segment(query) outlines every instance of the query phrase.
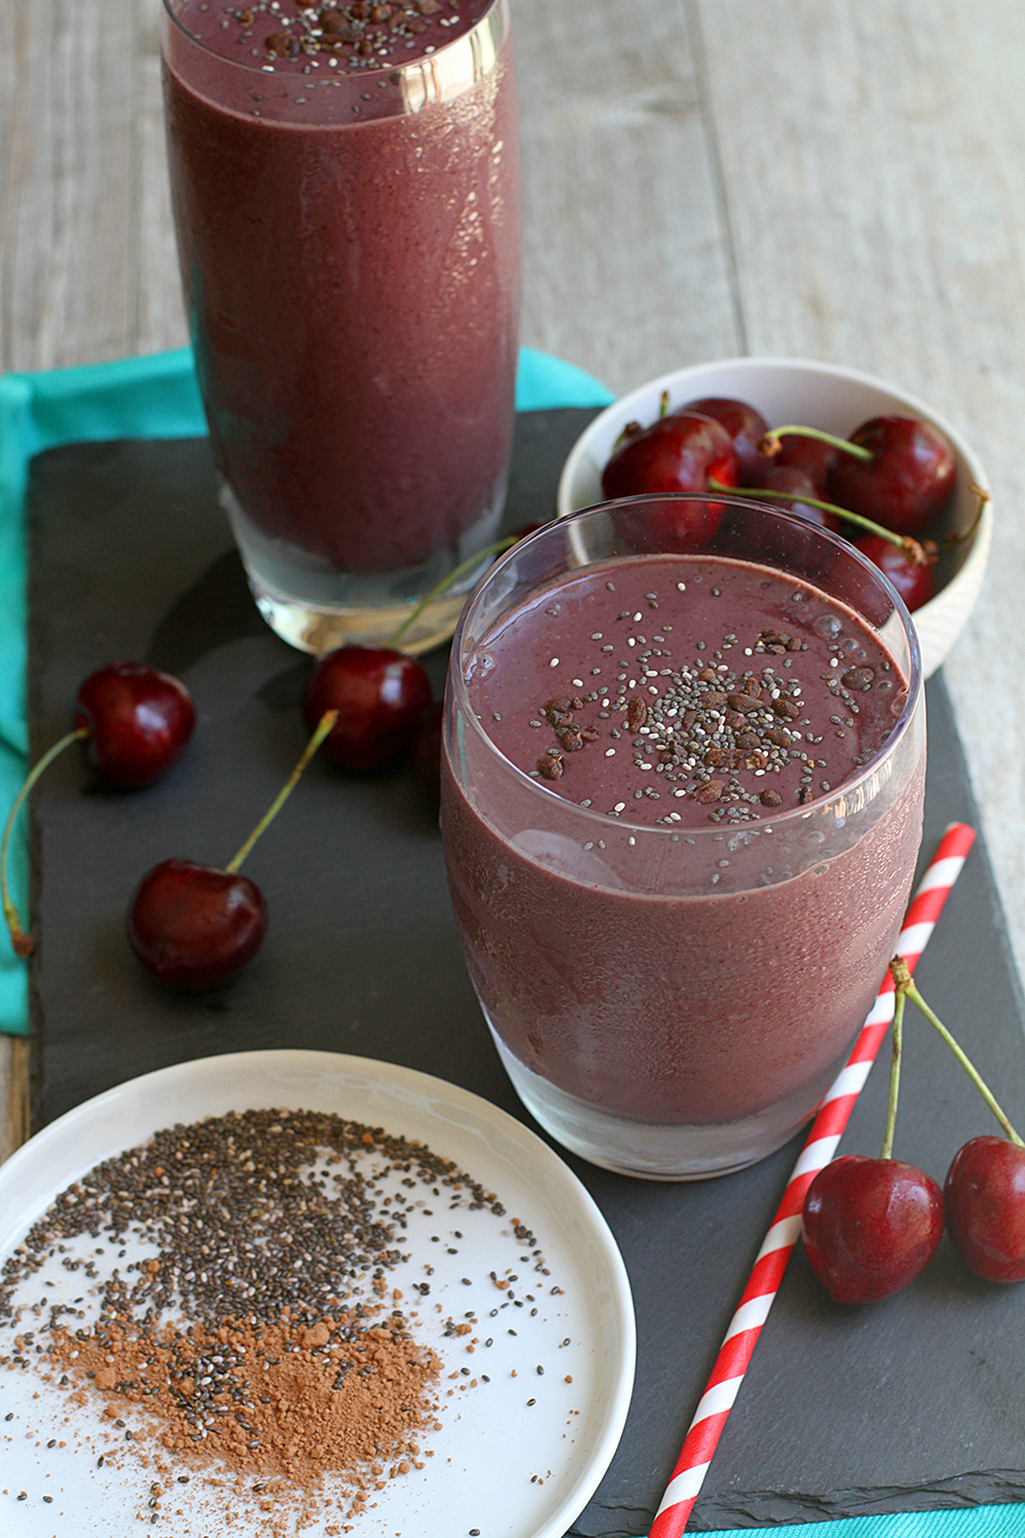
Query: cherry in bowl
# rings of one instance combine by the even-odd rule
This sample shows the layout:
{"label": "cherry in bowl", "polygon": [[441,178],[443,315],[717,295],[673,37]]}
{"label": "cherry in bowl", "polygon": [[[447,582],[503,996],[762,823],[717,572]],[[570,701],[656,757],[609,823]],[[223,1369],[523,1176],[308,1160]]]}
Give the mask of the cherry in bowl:
{"label": "cherry in bowl", "polygon": [[[738,458],[728,431],[714,419],[686,410],[660,418],[648,428],[629,428],[602,473],[602,494],[607,499],[656,494],[668,497],[683,493],[705,493],[713,483],[718,487],[735,487],[738,480]],[[722,505],[710,500],[670,505],[667,499],[657,527],[652,527],[638,547],[683,552],[703,549],[716,532],[722,517]]]}
{"label": "cherry in bowl", "polygon": [[768,428],[766,420],[755,408],[746,402],[730,397],[709,396],[690,401],[682,408],[680,413],[696,413],[710,417],[724,427],[732,440],[738,463],[738,480],[740,485],[756,485],[767,464],[766,456],[761,452],[759,445]]}
{"label": "cherry in bowl", "polygon": [[947,438],[929,422],[895,415],[870,418],[851,433],[849,441],[870,453],[866,461],[843,452],[838,454],[829,478],[829,499],[897,533],[917,535],[936,517],[954,491],[957,469],[954,452]]}

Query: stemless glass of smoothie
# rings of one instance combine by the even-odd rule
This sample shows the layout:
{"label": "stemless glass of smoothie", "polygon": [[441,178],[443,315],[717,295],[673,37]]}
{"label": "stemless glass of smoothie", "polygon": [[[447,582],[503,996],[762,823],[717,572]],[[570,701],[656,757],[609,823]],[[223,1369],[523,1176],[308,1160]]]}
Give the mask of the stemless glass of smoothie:
{"label": "stemless glass of smoothie", "polygon": [[881,573],[846,542],[785,513],[735,499],[644,497],[608,504],[545,526],[498,561],[468,605],[456,633],[448,684],[443,762],[442,825],[451,892],[470,973],[505,1068],[527,1109],[564,1146],[599,1165],[650,1178],[693,1178],[742,1168],[779,1147],[811,1116],[848,1052],[884,977],[907,901],[920,842],[925,762],[924,700],[916,635],[904,605]]}
{"label": "stemless glass of smoothie", "polygon": [[293,644],[319,654],[350,639],[379,644],[461,563],[471,568],[420,615],[402,641],[408,651],[422,651],[450,635],[466,591],[482,570],[471,559],[493,540],[505,493],[513,426],[521,248],[518,139],[508,0],[393,0],[388,4],[285,0],[164,0],[163,54],[170,180],[186,307],[220,490],[258,607],[275,630]]}

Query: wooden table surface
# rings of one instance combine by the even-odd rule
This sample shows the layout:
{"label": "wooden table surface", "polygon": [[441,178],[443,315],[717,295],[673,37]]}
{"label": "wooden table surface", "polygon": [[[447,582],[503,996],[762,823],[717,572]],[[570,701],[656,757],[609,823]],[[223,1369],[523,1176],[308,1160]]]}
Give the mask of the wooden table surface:
{"label": "wooden table surface", "polygon": [[[864,368],[922,396],[961,428],[989,470],[997,527],[983,598],[945,668],[1020,971],[1025,956],[1025,523],[1025,8],[998,0],[583,0],[514,0],[525,172],[524,343],[570,358],[620,393],[669,368],[740,354],[804,356]],[[37,370],[157,351],[185,343],[163,161],[157,0],[3,0],[0,4],[0,369]],[[22,1039],[0,1038],[0,1160],[26,1135],[27,1052]]]}

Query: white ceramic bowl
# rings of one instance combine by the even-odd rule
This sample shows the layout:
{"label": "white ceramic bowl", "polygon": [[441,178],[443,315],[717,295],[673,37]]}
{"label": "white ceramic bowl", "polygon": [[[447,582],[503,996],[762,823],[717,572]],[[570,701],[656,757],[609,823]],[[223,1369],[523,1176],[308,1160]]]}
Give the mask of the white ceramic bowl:
{"label": "white ceramic bowl", "polygon": [[[977,516],[979,501],[971,486],[988,492],[988,481],[980,461],[955,428],[919,399],[871,376],[841,366],[783,358],[737,358],[684,368],[651,381],[612,404],[590,423],[569,454],[560,479],[557,508],[560,516],[602,502],[601,473],[624,426],[634,420],[646,426],[658,418],[663,392],[668,392],[670,411],[696,399],[715,396],[737,398],[755,407],[771,426],[800,423],[846,436],[867,418],[883,414],[900,414],[930,421],[948,437],[957,459],[957,480],[944,531],[966,532]],[[988,502],[973,537],[942,556],[937,567],[937,594],[913,615],[921,646],[924,676],[929,677],[939,666],[961,632],[978,597],[992,536],[993,506]]]}

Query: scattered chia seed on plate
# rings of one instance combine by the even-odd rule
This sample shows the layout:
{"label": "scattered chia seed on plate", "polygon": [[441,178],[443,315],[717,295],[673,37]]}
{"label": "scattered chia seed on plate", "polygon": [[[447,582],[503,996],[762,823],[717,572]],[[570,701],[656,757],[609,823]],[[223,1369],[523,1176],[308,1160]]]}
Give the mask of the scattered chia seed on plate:
{"label": "scattered chia seed on plate", "polygon": [[[427,1285],[409,1288],[416,1302],[404,1308],[394,1272],[415,1257],[409,1231],[434,1198],[465,1214],[478,1212],[506,1222],[494,1234],[546,1276],[545,1258],[532,1231],[506,1214],[499,1197],[424,1144],[326,1112],[251,1109],[173,1127],[97,1165],[59,1195],[0,1268],[0,1368],[33,1373],[94,1416],[104,1452],[95,1463],[142,1467],[153,1473],[144,1521],[158,1521],[171,1485],[193,1481],[225,1491],[276,1535],[285,1508],[300,1526],[330,1513],[347,1523],[391,1480],[424,1467],[424,1440],[441,1428],[444,1400],[479,1383],[462,1367],[456,1388],[442,1388],[443,1357],[426,1340]],[[442,1332],[473,1352],[478,1310],[471,1308]]]}

